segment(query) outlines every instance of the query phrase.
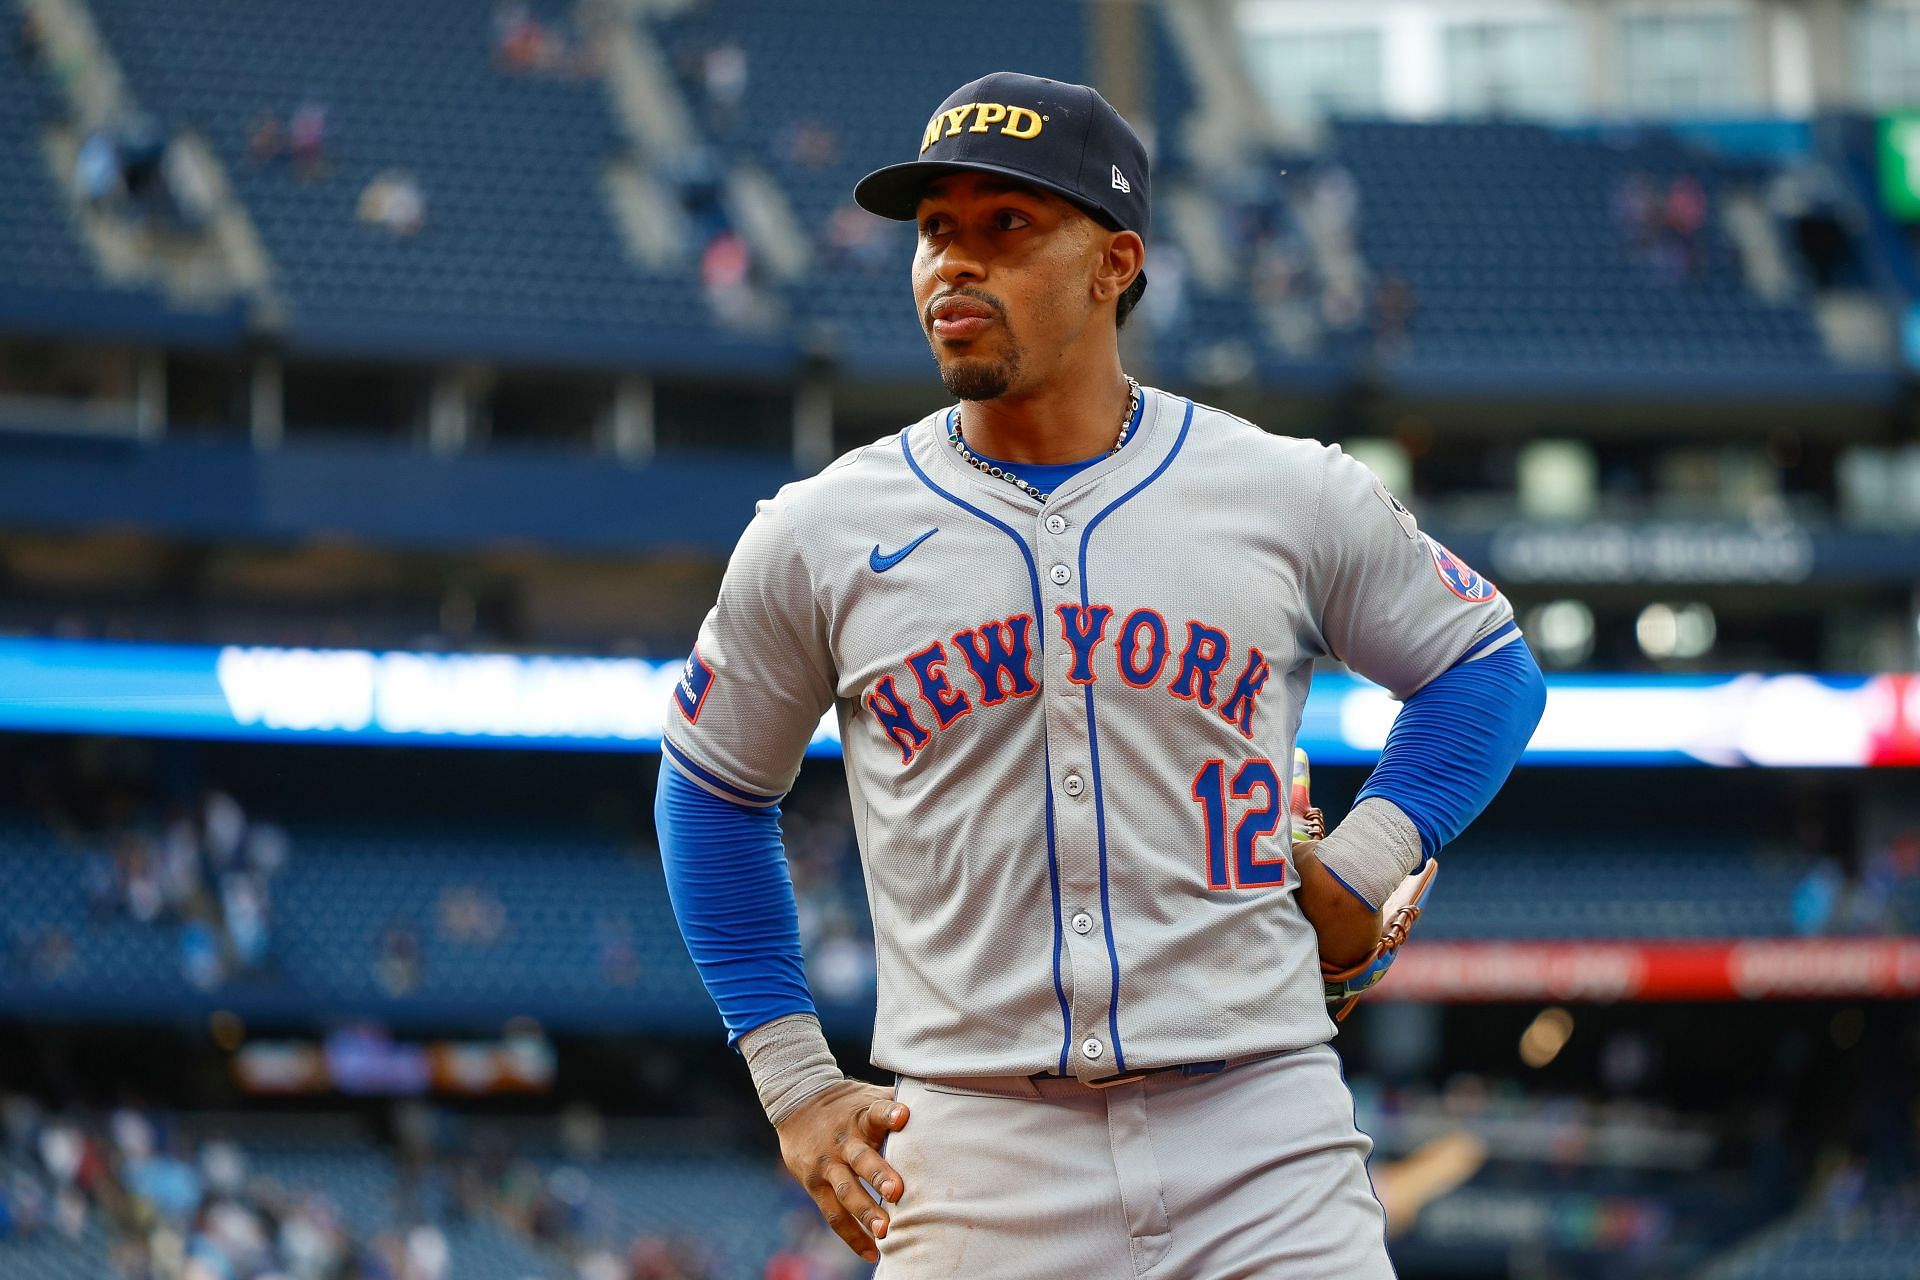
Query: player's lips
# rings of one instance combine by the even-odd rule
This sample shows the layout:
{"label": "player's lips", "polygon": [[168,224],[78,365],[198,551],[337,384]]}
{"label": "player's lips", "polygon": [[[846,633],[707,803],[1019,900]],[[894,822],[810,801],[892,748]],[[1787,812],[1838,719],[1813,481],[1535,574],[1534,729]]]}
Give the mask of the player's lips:
{"label": "player's lips", "polygon": [[976,337],[995,321],[997,315],[994,308],[981,300],[961,295],[950,295],[934,301],[928,309],[931,330],[934,336],[943,340],[962,341]]}

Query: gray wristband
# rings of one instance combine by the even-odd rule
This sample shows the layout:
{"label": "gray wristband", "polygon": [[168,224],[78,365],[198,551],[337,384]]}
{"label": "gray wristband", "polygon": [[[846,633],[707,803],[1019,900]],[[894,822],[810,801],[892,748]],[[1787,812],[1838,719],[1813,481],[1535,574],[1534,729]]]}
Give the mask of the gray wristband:
{"label": "gray wristband", "polygon": [[1376,796],[1363,801],[1317,846],[1317,854],[1322,864],[1377,911],[1423,860],[1419,833],[1407,815],[1391,802]]}
{"label": "gray wristband", "polygon": [[743,1035],[738,1043],[769,1121],[777,1127],[810,1097],[846,1078],[837,1066],[814,1014],[793,1014],[769,1022]]}

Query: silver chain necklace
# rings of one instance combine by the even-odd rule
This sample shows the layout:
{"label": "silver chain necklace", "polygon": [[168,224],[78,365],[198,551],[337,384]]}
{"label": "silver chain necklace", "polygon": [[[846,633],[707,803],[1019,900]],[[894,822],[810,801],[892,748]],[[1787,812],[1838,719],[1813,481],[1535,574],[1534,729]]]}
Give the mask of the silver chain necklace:
{"label": "silver chain necklace", "polygon": [[[989,462],[973,452],[966,444],[961,432],[958,408],[949,417],[949,442],[967,463],[993,478],[1003,480],[1042,504],[1048,503],[1051,495],[1040,491],[1033,485],[1009,470]],[[1140,401],[1141,391],[1139,383],[1129,375],[1126,379],[1130,389],[1129,403],[1121,421],[1117,438],[1107,456],[1117,453],[1127,442]]]}

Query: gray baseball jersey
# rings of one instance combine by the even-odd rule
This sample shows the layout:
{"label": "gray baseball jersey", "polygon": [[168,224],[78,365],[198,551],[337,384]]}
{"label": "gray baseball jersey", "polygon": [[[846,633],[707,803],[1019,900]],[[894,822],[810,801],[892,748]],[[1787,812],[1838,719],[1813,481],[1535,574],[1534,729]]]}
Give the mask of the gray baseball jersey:
{"label": "gray baseball jersey", "polygon": [[1071,478],[1044,505],[969,465],[948,443],[948,409],[857,451],[763,503],[738,545],[669,714],[665,753],[694,782],[737,802],[772,804],[790,787],[821,716],[836,708],[877,945],[876,1066],[912,1076],[1065,1074],[1092,1080],[1132,1070],[1308,1046],[1329,1039],[1313,929],[1295,902],[1286,808],[1288,767],[1315,659],[1328,654],[1403,697],[1479,646],[1487,652],[1517,636],[1505,598],[1427,535],[1366,468],[1333,446],[1271,435],[1227,414],[1149,389],[1126,447]]}

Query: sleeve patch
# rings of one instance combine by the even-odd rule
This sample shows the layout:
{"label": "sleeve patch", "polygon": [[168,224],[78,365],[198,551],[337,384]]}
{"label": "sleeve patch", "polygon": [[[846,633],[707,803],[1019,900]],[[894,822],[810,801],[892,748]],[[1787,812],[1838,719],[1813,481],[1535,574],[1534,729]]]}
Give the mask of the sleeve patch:
{"label": "sleeve patch", "polygon": [[1412,512],[1391,493],[1383,483],[1376,479],[1373,486],[1374,495],[1386,506],[1409,540],[1415,540],[1419,535],[1416,519]]}
{"label": "sleeve patch", "polygon": [[688,656],[682,675],[675,688],[674,699],[681,713],[690,724],[697,724],[703,704],[713,682],[713,671],[700,656],[697,648]]}
{"label": "sleeve patch", "polygon": [[1443,583],[1456,597],[1471,603],[1485,603],[1496,597],[1498,592],[1493,584],[1429,535],[1424,536],[1438,575]]}

